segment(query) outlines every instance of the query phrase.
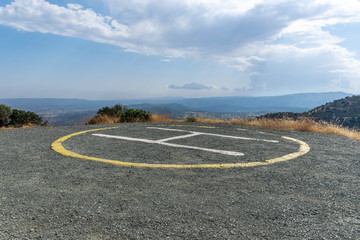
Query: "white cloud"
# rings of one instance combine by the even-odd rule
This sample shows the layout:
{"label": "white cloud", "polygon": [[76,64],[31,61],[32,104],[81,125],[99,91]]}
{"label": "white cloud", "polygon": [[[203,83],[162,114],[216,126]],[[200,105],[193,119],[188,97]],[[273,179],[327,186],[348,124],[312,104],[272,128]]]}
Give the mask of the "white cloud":
{"label": "white cloud", "polygon": [[43,0],[17,0],[6,6],[0,8],[0,24],[13,27],[19,30],[34,32],[49,33],[65,36],[75,37],[100,42],[114,44],[126,47],[127,44],[125,40],[130,37],[130,32],[127,26],[120,23],[114,19],[96,14],[92,9],[83,9],[81,5],[77,4],[68,4],[67,7],[63,7],[51,4]]}
{"label": "white cloud", "polygon": [[79,4],[67,4],[67,7],[72,10],[78,10],[83,9],[83,6]]}
{"label": "white cloud", "polygon": [[171,89],[194,90],[205,90],[217,88],[216,86],[207,86],[202,84],[196,83],[192,82],[194,83],[188,83],[180,86],[178,85],[172,84],[167,87]]}
{"label": "white cloud", "polygon": [[172,62],[175,60],[173,59],[165,58],[160,60],[163,62]]}
{"label": "white cloud", "polygon": [[251,67],[255,66],[256,64],[257,63],[266,61],[264,60],[266,59],[257,56],[241,57],[231,57],[219,56],[218,59],[218,61],[226,64],[232,67],[241,71],[244,71]]}
{"label": "white cloud", "polygon": [[[309,85],[337,90],[342,86],[360,92],[358,78],[360,63],[356,55],[340,45],[344,38],[332,34],[324,28],[343,23],[360,22],[360,2],[355,0],[340,1],[336,0],[305,0],[301,1],[273,0],[164,0],[101,0],[107,6],[111,16],[103,16],[92,9],[88,9],[74,2],[64,7],[49,3],[44,0],[15,0],[10,4],[0,8],[0,24],[16,28],[20,30],[56,34],[116,45],[128,51],[161,56],[165,59],[172,59],[182,57],[193,57],[213,60],[250,74],[249,78],[253,81],[247,88],[252,89],[269,89],[280,81],[275,79],[286,78],[284,85],[298,85],[318,81],[318,85]],[[287,71],[286,77],[282,71]]]}

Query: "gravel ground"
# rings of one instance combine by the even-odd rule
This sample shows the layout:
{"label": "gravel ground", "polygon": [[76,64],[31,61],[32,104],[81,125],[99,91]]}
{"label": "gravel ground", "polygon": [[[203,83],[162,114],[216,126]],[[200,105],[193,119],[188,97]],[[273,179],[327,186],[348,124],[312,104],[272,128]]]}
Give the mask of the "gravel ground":
{"label": "gravel ground", "polygon": [[172,170],[122,167],[108,164],[65,157],[50,149],[51,143],[61,137],[75,132],[109,126],[89,126],[0,130],[0,239],[360,239],[360,143],[342,136],[313,133],[262,130],[236,125],[225,125],[192,123],[179,126],[172,124],[119,124],[120,128],[97,133],[102,133],[156,140],[188,133],[150,130],[145,127],[164,127],[220,134],[278,140],[278,144],[200,136],[172,141],[172,143],[225,150],[243,152],[245,156],[235,157],[195,150],[173,148],[165,146],[96,137],[88,133],[72,137],[62,144],[69,150],[86,155],[131,162],[184,164],[262,161],[297,151],[299,145],[280,138],[284,135],[304,141],[310,145],[311,150],[308,154],[289,161],[265,166],[224,169],[196,169]]}

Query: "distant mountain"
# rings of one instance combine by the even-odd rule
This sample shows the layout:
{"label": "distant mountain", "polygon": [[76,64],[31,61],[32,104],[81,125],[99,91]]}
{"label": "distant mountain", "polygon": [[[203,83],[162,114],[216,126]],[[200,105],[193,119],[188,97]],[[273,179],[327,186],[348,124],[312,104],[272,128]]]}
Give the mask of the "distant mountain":
{"label": "distant mountain", "polygon": [[0,99],[0,103],[10,106],[10,107],[20,109],[32,111],[50,111],[48,110],[57,111],[67,111],[88,110],[95,110],[107,106],[116,104],[121,102],[118,100],[112,100],[96,101],[81,99],[73,99],[51,98],[16,98],[12,99]]}
{"label": "distant mountain", "polygon": [[151,113],[162,114],[168,115],[171,118],[177,119],[184,118],[185,114],[194,110],[183,105],[174,103],[172,104],[150,104],[146,103],[144,104],[140,104],[128,105],[128,108],[140,109]]}
{"label": "distant mountain", "polygon": [[92,117],[96,115],[97,111],[95,110],[87,110],[85,111],[74,111],[66,112],[62,114],[54,115],[42,115],[43,119],[48,121],[49,125],[56,126],[66,126],[83,125],[89,121]]}
{"label": "distant mountain", "polygon": [[157,104],[162,105],[172,103],[184,105],[186,107],[195,111],[218,112],[248,112],[255,113],[278,112],[283,111],[302,112],[307,111],[315,107],[337,99],[343,98],[347,96],[351,96],[351,94],[340,92],[329,92],[327,93],[308,93],[292,94],[280,96],[254,97],[244,97],[240,96],[230,97],[219,97],[197,98],[168,98],[127,100],[122,100],[122,103],[128,105],[148,103],[149,104]]}
{"label": "distant mountain", "polygon": [[341,92],[330,92],[328,93],[307,93],[278,96],[260,97],[229,97],[207,98],[180,99],[177,103],[182,104],[190,108],[201,109],[202,111],[225,112],[249,112],[256,113],[288,111],[295,112],[303,112],[311,109],[315,107],[333,100],[352,95]]}
{"label": "distant mountain", "polygon": [[341,126],[352,128],[356,128],[360,129],[360,96],[351,96],[336,100],[331,102],[320,106],[313,109],[309,111],[301,113],[284,112],[267,114],[260,117],[265,118],[281,118],[285,117],[292,118],[305,117],[309,117],[317,121],[325,121],[330,123],[334,123]]}
{"label": "distant mountain", "polygon": [[343,98],[352,95],[341,92],[330,92],[328,93],[306,93],[264,97],[220,97],[198,98],[179,98],[181,97],[126,100],[95,100],[73,99],[39,98],[0,99],[0,104],[5,104],[13,108],[35,112],[54,125],[71,125],[82,122],[89,118],[91,114],[95,113],[99,109],[106,106],[112,106],[116,104],[121,104],[133,108],[137,108],[154,113],[167,114],[174,118],[183,118],[189,115],[201,115],[205,117],[230,118],[237,117],[254,116],[267,113],[280,112],[292,112],[299,113],[308,111],[315,107],[337,99]]}
{"label": "distant mountain", "polygon": [[42,110],[62,110],[66,111],[77,110],[95,110],[103,107],[117,104],[130,105],[142,105],[146,104],[159,105],[180,104],[189,109],[196,111],[227,112],[266,112],[285,111],[302,112],[334,100],[350,96],[351,94],[340,92],[331,92],[327,93],[308,93],[294,94],[279,96],[257,97],[220,97],[198,98],[164,98],[150,99],[120,100],[95,100],[73,99],[39,98],[0,99],[0,103],[5,104],[14,108],[37,111]]}

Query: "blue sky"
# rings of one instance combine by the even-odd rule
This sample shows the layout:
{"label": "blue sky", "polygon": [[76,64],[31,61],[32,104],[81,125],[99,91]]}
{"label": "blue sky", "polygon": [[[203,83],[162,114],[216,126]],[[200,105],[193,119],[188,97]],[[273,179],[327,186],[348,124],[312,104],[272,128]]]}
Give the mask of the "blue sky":
{"label": "blue sky", "polygon": [[64,1],[44,0],[1,0],[0,8],[0,98],[41,97],[104,99],[142,98],[177,96],[185,97],[277,95],[304,92],[343,91],[360,95],[360,1],[310,0],[295,1],[277,0],[124,0],[68,0]]}

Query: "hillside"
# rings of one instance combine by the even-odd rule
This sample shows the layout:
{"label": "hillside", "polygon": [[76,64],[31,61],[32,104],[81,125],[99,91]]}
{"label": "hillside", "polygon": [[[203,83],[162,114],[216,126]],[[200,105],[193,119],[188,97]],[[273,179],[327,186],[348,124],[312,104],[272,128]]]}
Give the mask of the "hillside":
{"label": "hillside", "polygon": [[342,126],[353,128],[353,127],[360,128],[360,96],[353,96],[347,97],[342,99],[336,100],[332,102],[318,107],[313,109],[306,113],[306,115],[318,121],[321,120],[328,122],[335,123]]}
{"label": "hillside", "polygon": [[300,113],[284,112],[274,113],[263,115],[259,118],[289,118],[308,117],[313,119],[316,121],[323,121],[336,124],[342,126],[352,128],[360,128],[360,96],[349,96],[320,106],[306,112]]}

